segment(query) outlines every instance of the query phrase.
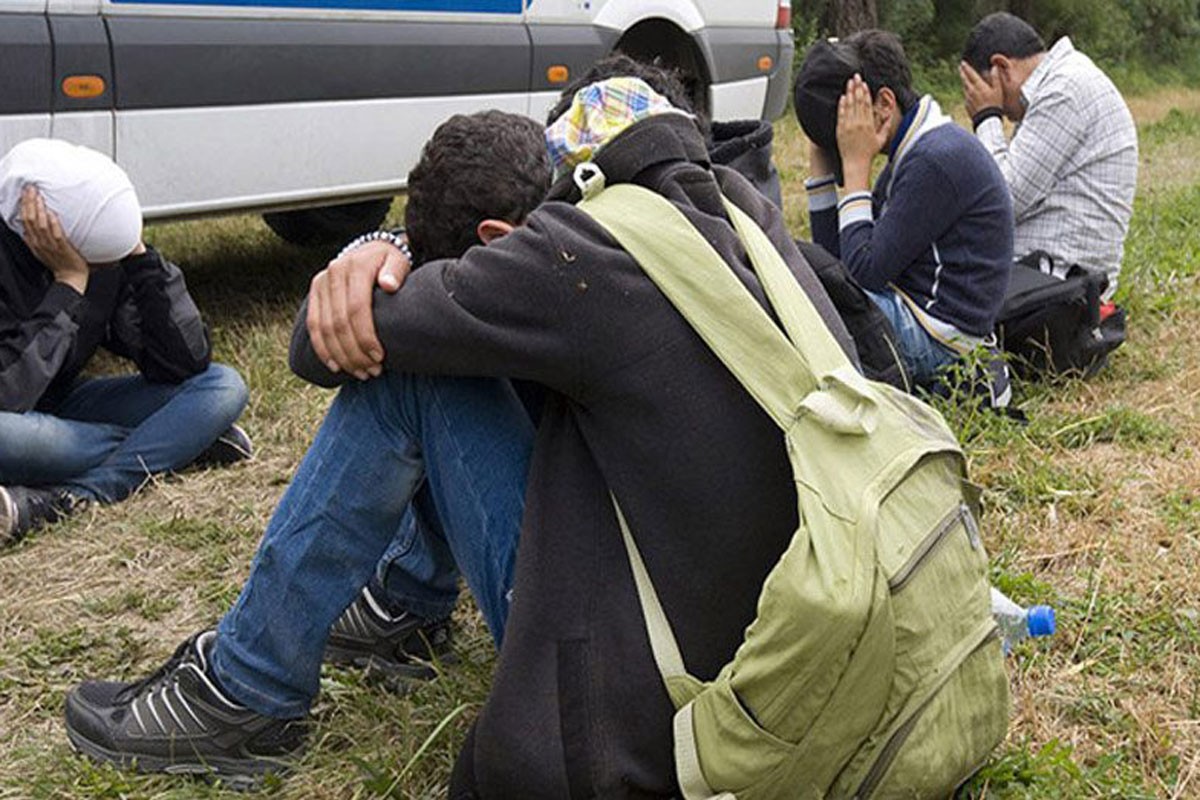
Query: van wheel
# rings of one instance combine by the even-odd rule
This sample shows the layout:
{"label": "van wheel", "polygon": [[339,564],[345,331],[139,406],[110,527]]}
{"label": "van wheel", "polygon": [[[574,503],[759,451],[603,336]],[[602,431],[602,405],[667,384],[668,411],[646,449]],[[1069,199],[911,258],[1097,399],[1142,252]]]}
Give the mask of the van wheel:
{"label": "van wheel", "polygon": [[703,115],[709,114],[709,81],[703,56],[695,42],[690,36],[667,20],[652,18],[637,23],[623,35],[614,49],[637,60],[667,68],[677,70],[690,97],[694,110]]}
{"label": "van wheel", "polygon": [[391,199],[381,199],[333,206],[263,214],[263,219],[270,229],[284,240],[297,245],[308,246],[344,243],[364,233],[377,230],[389,211],[391,204]]}

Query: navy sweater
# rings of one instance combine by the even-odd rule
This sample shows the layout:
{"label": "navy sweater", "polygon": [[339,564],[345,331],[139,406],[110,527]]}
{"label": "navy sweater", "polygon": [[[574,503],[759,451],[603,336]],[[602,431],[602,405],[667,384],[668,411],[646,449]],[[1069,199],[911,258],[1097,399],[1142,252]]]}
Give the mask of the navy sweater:
{"label": "navy sweater", "polygon": [[[869,197],[866,192],[847,194],[836,207],[810,199],[813,240],[840,257],[855,278],[867,290],[882,291],[890,287],[900,290],[919,310],[969,335],[982,337],[991,333],[1005,293],[1013,259],[1013,213],[1010,195],[1001,172],[984,147],[973,136],[941,115],[936,103],[927,96],[908,112],[897,134],[888,165],[879,176]],[[809,185],[812,193],[832,185],[819,181]]]}

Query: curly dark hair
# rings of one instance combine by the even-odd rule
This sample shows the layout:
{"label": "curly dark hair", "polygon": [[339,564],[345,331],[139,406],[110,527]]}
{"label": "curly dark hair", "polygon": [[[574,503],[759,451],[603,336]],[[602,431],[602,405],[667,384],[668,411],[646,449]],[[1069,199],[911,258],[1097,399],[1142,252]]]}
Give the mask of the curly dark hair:
{"label": "curly dark hair", "polygon": [[841,40],[842,44],[853,52],[860,65],[862,78],[869,88],[872,98],[876,97],[880,89],[887,87],[895,94],[901,111],[906,112],[920,100],[913,88],[911,68],[899,37],[892,32],[879,29],[869,29],[857,32]]}
{"label": "curly dark hair", "polygon": [[491,218],[519,224],[540,204],[549,188],[551,169],[542,127],[529,117],[493,110],[466,115],[455,115],[439,126],[423,148],[419,162],[408,175],[405,225],[416,265],[439,258],[457,258],[479,241],[476,230],[482,220]]}
{"label": "curly dark hair", "polygon": [[564,89],[558,101],[548,114],[547,125],[551,124],[569,109],[577,92],[591,84],[618,77],[631,77],[641,79],[676,108],[694,115],[702,133],[708,134],[708,122],[704,115],[697,113],[689,97],[688,91],[678,70],[655,64],[637,60],[625,54],[618,52],[596,62],[581,76]]}
{"label": "curly dark hair", "polygon": [[1007,12],[998,12],[985,16],[972,30],[963,51],[963,60],[982,75],[991,67],[990,61],[992,56],[998,54],[1013,59],[1023,59],[1045,51],[1045,43],[1035,29],[1025,21]]}

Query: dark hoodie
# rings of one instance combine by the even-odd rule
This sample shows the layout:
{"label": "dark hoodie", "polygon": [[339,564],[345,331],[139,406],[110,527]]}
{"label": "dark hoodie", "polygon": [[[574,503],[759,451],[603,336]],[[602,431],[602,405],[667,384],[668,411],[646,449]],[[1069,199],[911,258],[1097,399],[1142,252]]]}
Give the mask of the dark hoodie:
{"label": "dark hoodie", "polygon": [[[492,690],[456,770],[451,796],[524,800],[582,798],[663,798],[677,794],[672,757],[671,706],[655,666],[608,491],[619,497],[692,674],[708,680],[731,658],[756,610],[760,586],[797,527],[796,496],[781,433],[632,260],[596,223],[575,208],[576,192],[568,179],[518,230],[487,247],[472,248],[460,260],[426,263],[395,295],[376,294],[374,314],[389,370],[512,377],[535,381],[549,388],[532,459],[511,610]],[[761,304],[764,296],[722,207],[718,187],[764,228],[848,353],[853,348],[836,312],[789,236],[778,209],[731,169],[709,169],[705,143],[690,119],[666,114],[639,122],[610,143],[595,160],[609,181],[641,184],[669,198],[692,221]],[[328,387],[346,379],[325,370],[311,348],[301,310],[292,342],[292,366],[301,377]]]}
{"label": "dark hoodie", "polygon": [[212,347],[199,313],[184,284],[182,272],[150,247],[144,254],[125,258],[119,265],[92,269],[85,294],[57,281],[16,233],[0,222],[0,411],[23,412],[33,409],[52,413],[70,390],[80,371],[100,346],[135,362],[143,376],[151,382],[177,383],[208,368]]}

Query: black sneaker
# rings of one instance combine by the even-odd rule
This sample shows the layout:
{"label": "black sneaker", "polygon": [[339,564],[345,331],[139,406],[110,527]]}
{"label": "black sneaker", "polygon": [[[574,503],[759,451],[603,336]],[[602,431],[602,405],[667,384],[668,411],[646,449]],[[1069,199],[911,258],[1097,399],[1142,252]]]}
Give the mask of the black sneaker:
{"label": "black sneaker", "polygon": [[6,487],[0,486],[0,547],[13,544],[19,541],[28,533],[70,515],[84,506],[86,502],[63,489],[55,487],[40,488],[17,486]]}
{"label": "black sneaker", "polygon": [[399,689],[409,680],[429,680],[436,677],[434,662],[451,660],[451,626],[449,618],[431,621],[406,612],[397,616],[389,615],[365,587],[358,597],[332,626],[325,652],[325,662],[339,666],[364,668],[400,682]]}
{"label": "black sneaker", "polygon": [[253,455],[253,444],[245,430],[235,424],[218,437],[216,441],[204,451],[192,462],[192,466],[224,466],[251,459]]}
{"label": "black sneaker", "polygon": [[76,750],[92,759],[147,773],[195,774],[218,779],[230,787],[242,789],[256,787],[265,774],[286,771],[289,762],[302,753],[308,725],[306,720],[283,720],[264,716],[230,700],[209,676],[207,654],[216,635],[212,630],[190,637],[159,670],[137,683],[85,682],[67,694],[66,723],[68,737]]}

